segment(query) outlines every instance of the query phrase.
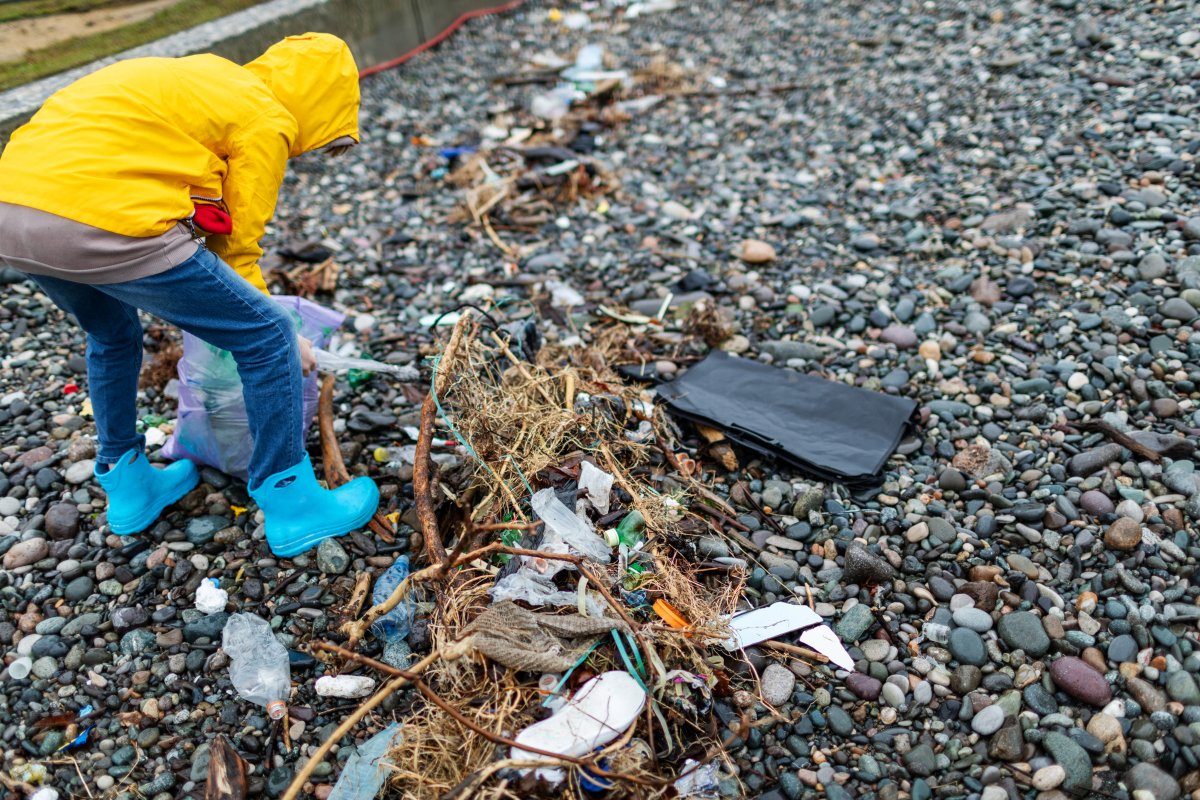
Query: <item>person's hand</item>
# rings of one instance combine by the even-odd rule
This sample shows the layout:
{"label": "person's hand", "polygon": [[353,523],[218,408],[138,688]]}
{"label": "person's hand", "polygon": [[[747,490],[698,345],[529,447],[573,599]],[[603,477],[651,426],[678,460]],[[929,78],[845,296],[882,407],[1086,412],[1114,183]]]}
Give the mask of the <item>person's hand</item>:
{"label": "person's hand", "polygon": [[300,358],[303,375],[307,377],[317,368],[317,364],[316,359],[311,342],[304,337],[298,337]]}

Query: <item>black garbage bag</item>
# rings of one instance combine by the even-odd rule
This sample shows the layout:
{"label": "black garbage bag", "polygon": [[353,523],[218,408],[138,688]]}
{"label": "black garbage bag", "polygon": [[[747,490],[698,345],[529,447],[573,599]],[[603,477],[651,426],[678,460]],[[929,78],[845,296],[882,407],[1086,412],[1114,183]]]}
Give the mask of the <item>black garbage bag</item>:
{"label": "black garbage bag", "polygon": [[657,387],[673,414],[722,430],[732,441],[762,453],[782,459],[814,478],[841,482],[853,489],[867,488],[881,483],[883,466],[905,434],[917,405],[913,400],[886,395],[778,368],[716,351],[674,381]]}

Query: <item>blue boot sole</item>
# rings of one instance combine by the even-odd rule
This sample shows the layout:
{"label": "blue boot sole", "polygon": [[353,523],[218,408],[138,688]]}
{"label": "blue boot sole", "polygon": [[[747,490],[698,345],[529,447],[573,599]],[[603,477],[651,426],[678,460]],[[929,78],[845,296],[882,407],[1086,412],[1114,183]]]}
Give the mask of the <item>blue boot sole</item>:
{"label": "blue boot sole", "polygon": [[131,521],[116,522],[109,518],[109,527],[111,532],[120,536],[127,536],[141,532],[150,526],[162,513],[169,506],[179,501],[198,485],[199,477],[197,473],[192,480],[182,486],[178,492],[168,496],[159,502],[146,508]]}
{"label": "blue boot sole", "polygon": [[344,535],[352,530],[360,529],[374,516],[378,503],[378,499],[363,512],[345,524],[326,528],[307,531],[299,537],[293,538],[289,537],[289,541],[278,550],[270,541],[271,537],[269,532],[267,538],[269,548],[276,557],[289,558],[307,551],[318,545],[323,540]]}

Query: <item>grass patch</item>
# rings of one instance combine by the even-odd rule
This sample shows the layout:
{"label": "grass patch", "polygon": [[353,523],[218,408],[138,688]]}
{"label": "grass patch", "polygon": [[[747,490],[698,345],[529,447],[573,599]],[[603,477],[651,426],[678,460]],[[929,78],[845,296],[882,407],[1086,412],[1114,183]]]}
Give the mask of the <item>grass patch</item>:
{"label": "grass patch", "polygon": [[[117,29],[75,38],[27,53],[23,60],[18,62],[0,63],[0,92],[125,50],[240,10],[259,4],[263,0],[181,0],[177,3],[160,11],[150,18]],[[65,5],[69,2],[92,2],[94,7],[100,5],[100,0],[29,0],[29,2],[60,2]]]}
{"label": "grass patch", "polygon": [[122,5],[127,5],[137,0],[17,0],[19,1],[0,4],[0,23],[29,18],[45,16],[62,13],[75,13]]}

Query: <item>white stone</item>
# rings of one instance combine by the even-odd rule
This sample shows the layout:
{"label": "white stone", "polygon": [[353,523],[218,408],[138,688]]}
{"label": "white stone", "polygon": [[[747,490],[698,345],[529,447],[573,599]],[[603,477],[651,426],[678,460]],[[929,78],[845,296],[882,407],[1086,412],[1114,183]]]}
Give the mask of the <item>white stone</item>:
{"label": "white stone", "polygon": [[999,730],[1003,725],[1005,717],[1005,712],[999,705],[995,704],[984,708],[977,713],[972,720],[971,725],[973,730],[982,736],[989,736]]}
{"label": "white stone", "polygon": [[64,476],[67,483],[74,485],[79,485],[92,478],[95,465],[95,461],[90,459],[87,459],[74,463],[68,467]]}
{"label": "white stone", "polygon": [[20,500],[16,498],[7,496],[0,498],[0,517],[6,517],[14,515],[20,511],[22,505]]}
{"label": "white stone", "polygon": [[1065,770],[1060,764],[1052,764],[1036,771],[1032,777],[1032,783],[1035,788],[1040,791],[1049,791],[1058,787],[1064,781],[1066,776]]}
{"label": "white stone", "polygon": [[1084,373],[1076,372],[1069,376],[1067,383],[1068,387],[1073,391],[1078,391],[1089,382],[1088,378]]}

